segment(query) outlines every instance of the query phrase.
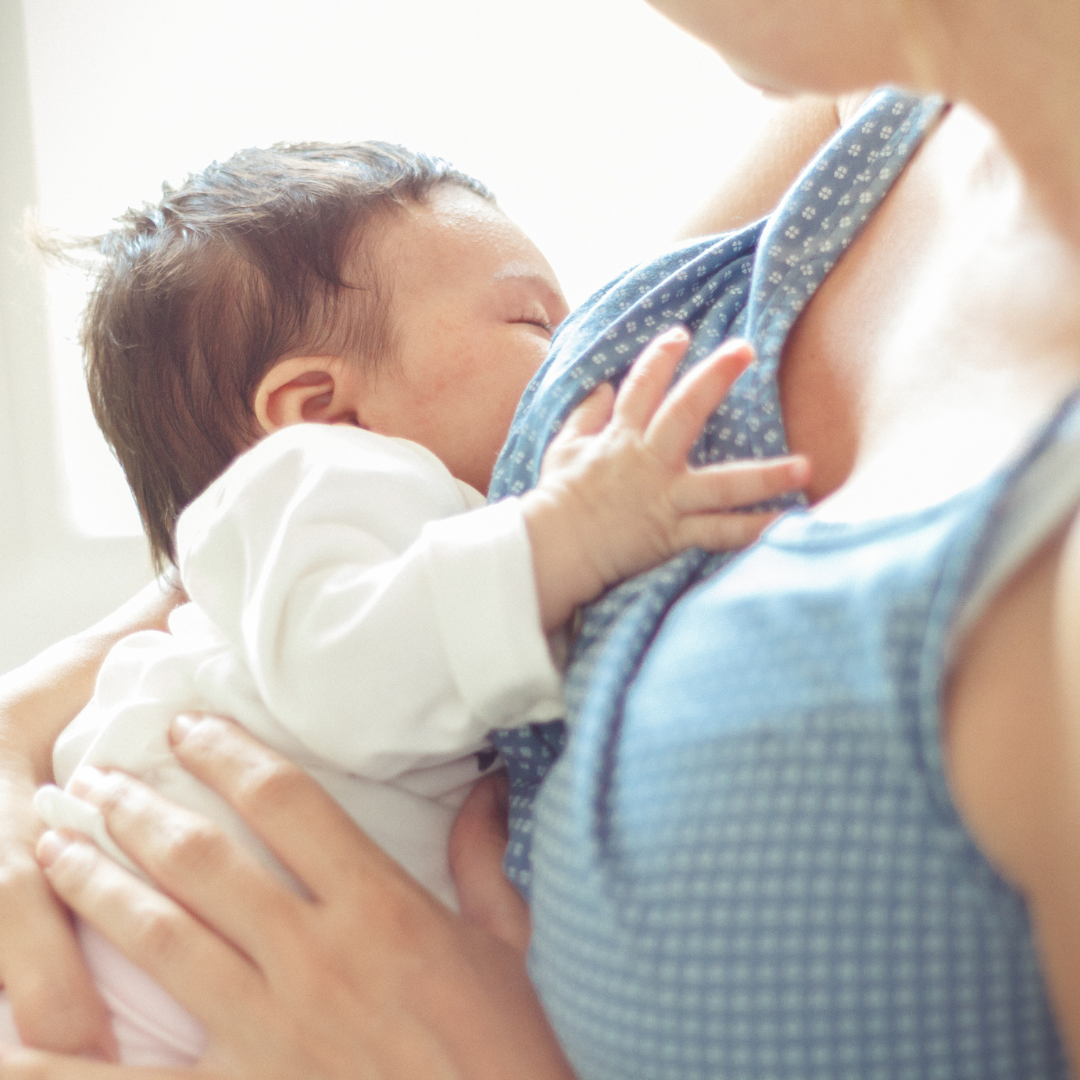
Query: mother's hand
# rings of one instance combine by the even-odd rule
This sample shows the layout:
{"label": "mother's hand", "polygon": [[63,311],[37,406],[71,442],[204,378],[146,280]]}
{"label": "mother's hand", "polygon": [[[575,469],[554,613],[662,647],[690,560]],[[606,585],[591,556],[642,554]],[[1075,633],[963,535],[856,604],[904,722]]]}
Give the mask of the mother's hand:
{"label": "mother's hand", "polygon": [[466,922],[495,934],[525,957],[531,934],[531,917],[527,905],[503,872],[503,859],[508,845],[509,783],[504,773],[484,777],[474,786],[456,818],[449,841],[449,859],[462,916]]}
{"label": "mother's hand", "polygon": [[67,915],[49,889],[33,854],[42,826],[31,802],[37,786],[52,779],[52,746],[58,734],[90,699],[99,668],[110,647],[123,636],[144,629],[165,629],[170,611],[186,599],[181,591],[153,582],[111,615],[81,633],[61,641],[21,667],[0,676],[0,983],[6,990],[22,1042],[39,1047],[113,1057],[116,1049],[106,1010],[82,958]]}
{"label": "mother's hand", "polygon": [[31,804],[38,780],[26,758],[5,747],[0,756],[0,985],[6,990],[17,1032],[24,1043],[70,1053],[87,1053],[106,1058],[115,1058],[116,1048],[105,1005],[99,996],[78,947],[66,912],[52,893],[33,855],[42,826]]}
{"label": "mother's hand", "polygon": [[[528,980],[520,950],[450,914],[362,833],[312,779],[230,723],[214,718],[182,718],[174,729],[174,748],[183,765],[230,801],[310,893],[303,899],[287,889],[212,825],[123,775],[88,772],[85,794],[103,809],[111,834],[163,889],[157,893],[81,840],[46,833],[38,851],[50,882],[61,897],[163,985],[206,1026],[210,1043],[198,1070],[229,1078],[477,1078],[567,1080],[572,1076]],[[3,1059],[4,1077],[165,1077],[183,1073],[133,1069],[19,1050]]]}

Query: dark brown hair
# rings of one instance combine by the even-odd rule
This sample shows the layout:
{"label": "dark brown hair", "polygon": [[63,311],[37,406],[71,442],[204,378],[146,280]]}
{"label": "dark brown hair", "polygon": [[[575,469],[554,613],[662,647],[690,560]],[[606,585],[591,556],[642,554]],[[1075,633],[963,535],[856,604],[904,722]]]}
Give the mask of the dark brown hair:
{"label": "dark brown hair", "polygon": [[246,150],[191,177],[177,190],[165,185],[160,203],[128,211],[108,234],[66,246],[90,248],[101,255],[82,328],[88,386],[96,420],[122,466],[135,497],[157,569],[175,559],[174,530],[178,514],[260,435],[253,413],[253,396],[263,376],[277,361],[303,351],[333,349],[361,362],[378,362],[392,354],[392,326],[370,259],[364,259],[364,231],[397,206],[421,201],[434,185],[450,181],[492,199],[486,187],[437,158],[378,141],[355,144],[307,143]]}

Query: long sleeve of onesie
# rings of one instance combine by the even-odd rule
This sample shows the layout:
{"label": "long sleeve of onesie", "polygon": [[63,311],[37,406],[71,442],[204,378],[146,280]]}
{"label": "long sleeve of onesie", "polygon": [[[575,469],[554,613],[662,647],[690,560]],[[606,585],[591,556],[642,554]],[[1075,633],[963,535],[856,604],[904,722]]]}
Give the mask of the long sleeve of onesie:
{"label": "long sleeve of onesie", "polygon": [[[54,752],[55,776],[64,785],[79,762],[127,769],[169,799],[215,822],[288,884],[302,889],[261,840],[221,798],[180,766],[167,743],[168,724],[183,709],[204,709],[234,716],[261,739],[299,762],[368,834],[447,906],[457,905],[446,854],[451,827],[465,790],[482,774],[476,751],[490,728],[561,714],[560,680],[540,626],[529,543],[517,500],[486,506],[478,493],[455,480],[437,458],[418,445],[351,428],[302,425],[271,435],[243,456],[180,516],[177,543],[182,581],[193,602],[172,612],[169,633],[145,631],[120,641],[103,664],[92,702],[61,735]],[[96,982],[134,1037],[125,1046],[184,1047],[185,1060],[197,1060],[206,1041],[199,1025],[88,927],[79,927]],[[135,873],[141,872],[112,841],[99,809],[60,789],[46,786],[34,801],[49,826],[82,831]]]}
{"label": "long sleeve of onesie", "polygon": [[313,752],[345,770],[381,780],[405,770],[455,757],[480,743],[489,728],[561,714],[560,679],[541,629],[528,539],[517,499],[483,507],[480,494],[454,479],[438,459],[420,445],[348,427],[305,424],[276,432],[243,456],[181,515],[177,538],[181,577],[192,600],[209,616],[245,662],[268,712]]}

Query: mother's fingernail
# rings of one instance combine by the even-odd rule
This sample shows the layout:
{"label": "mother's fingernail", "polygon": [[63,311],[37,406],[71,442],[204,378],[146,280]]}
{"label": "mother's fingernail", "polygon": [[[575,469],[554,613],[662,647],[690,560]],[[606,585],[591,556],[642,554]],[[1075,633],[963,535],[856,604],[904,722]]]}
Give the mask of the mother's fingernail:
{"label": "mother's fingernail", "polygon": [[670,341],[684,340],[688,338],[689,334],[686,328],[679,324],[671,327],[661,335],[661,340]]}
{"label": "mother's fingernail", "polygon": [[103,772],[90,765],[81,765],[72,776],[69,782],[69,792],[78,797],[85,798],[92,797],[94,793],[100,791],[104,786],[107,777]]}
{"label": "mother's fingernail", "polygon": [[50,830],[45,832],[39,839],[37,846],[36,853],[39,864],[44,868],[50,867],[59,857],[64,850],[71,842],[71,838],[55,831]]}
{"label": "mother's fingernail", "polygon": [[186,714],[180,714],[175,717],[170,725],[169,734],[170,742],[175,745],[184,739],[189,732],[193,729],[196,724],[195,718]]}

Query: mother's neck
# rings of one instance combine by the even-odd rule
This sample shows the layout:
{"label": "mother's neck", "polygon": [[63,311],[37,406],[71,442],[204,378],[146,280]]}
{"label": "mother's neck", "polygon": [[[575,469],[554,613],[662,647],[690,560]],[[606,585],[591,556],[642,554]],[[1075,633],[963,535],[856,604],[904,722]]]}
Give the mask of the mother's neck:
{"label": "mother's neck", "polygon": [[996,126],[1050,217],[1076,247],[1080,246],[1080,0],[900,0],[908,9],[912,33],[908,59],[913,83],[970,103]]}

